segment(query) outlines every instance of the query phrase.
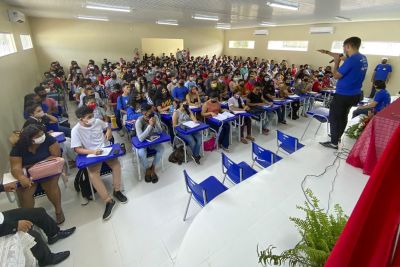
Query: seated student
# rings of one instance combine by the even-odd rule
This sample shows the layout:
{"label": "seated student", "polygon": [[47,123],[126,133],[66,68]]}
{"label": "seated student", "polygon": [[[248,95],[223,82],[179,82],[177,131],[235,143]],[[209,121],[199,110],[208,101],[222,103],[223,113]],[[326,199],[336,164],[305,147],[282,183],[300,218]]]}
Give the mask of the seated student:
{"label": "seated student", "polygon": [[[27,233],[33,237],[35,242],[34,246],[30,249],[34,257],[38,262],[39,266],[45,266],[58,264],[68,258],[70,254],[69,250],[57,253],[52,253],[43,239],[41,234],[32,228],[32,226],[37,226],[44,232],[47,237],[48,244],[55,244],[58,240],[67,238],[75,232],[76,227],[72,227],[66,230],[61,230],[53,219],[46,212],[44,208],[19,208],[0,212],[0,237],[16,234],[18,232],[23,232]],[[0,185],[0,193],[4,191],[7,192],[13,192],[16,188],[16,183],[10,183],[12,184]]]}
{"label": "seated student", "polygon": [[158,112],[161,113],[169,112],[171,108],[172,102],[171,96],[167,88],[163,87],[157,94],[155,100],[155,105],[157,109]]}
{"label": "seated student", "polygon": [[173,88],[172,93],[172,97],[177,100],[182,101],[184,100],[189,90],[185,85],[184,87],[184,80],[182,79],[180,79],[177,87]]}
{"label": "seated student", "polygon": [[[246,106],[241,96],[241,89],[237,88],[233,91],[233,95],[228,101],[229,110],[232,111],[248,111],[251,109],[247,106]],[[255,140],[251,135],[251,118],[249,117],[244,117],[244,123],[241,127],[240,132],[241,130],[241,142],[245,144],[248,144],[247,140],[253,141]],[[247,135],[248,136],[244,137],[244,130],[245,126],[247,129]]]}
{"label": "seated student", "polygon": [[[102,149],[105,145],[105,142],[111,139],[112,133],[111,129],[106,122],[94,118],[93,110],[87,106],[83,106],[78,108],[75,113],[79,121],[72,130],[71,147],[74,148],[76,153],[85,155],[92,154],[98,155],[102,153]],[[107,220],[111,217],[115,202],[108,192],[100,176],[101,163],[100,163],[87,167],[90,180],[99,195],[106,204],[106,207],[103,216],[103,220]],[[113,186],[114,190],[113,195],[116,199],[122,203],[127,203],[128,199],[124,196],[120,190],[121,184],[121,166],[118,159],[114,158],[104,162],[112,169]],[[104,130],[106,130],[106,135],[102,134]]]}
{"label": "seated student", "polygon": [[28,115],[28,116],[23,126],[23,128],[27,127],[27,126],[32,124],[37,125],[45,129],[47,124],[56,123],[58,124],[58,119],[55,117],[49,114],[45,113],[42,109],[41,105],[37,103],[32,103],[31,105],[26,107],[24,113]]}
{"label": "seated student", "polygon": [[[33,197],[37,187],[37,183],[33,183],[31,179],[24,173],[24,168],[28,168],[41,161],[55,157],[61,157],[60,147],[55,138],[45,133],[43,128],[37,125],[31,124],[22,130],[18,141],[12,148],[9,159],[10,161],[12,175],[18,180],[21,185],[17,190],[17,194],[22,208],[33,208],[35,204],[35,201]],[[61,204],[61,192],[58,183],[60,175],[57,175],[47,180],[39,183],[46,193],[47,197],[54,206],[55,210],[57,224],[62,224],[65,220]]]}
{"label": "seated student", "polygon": [[122,95],[118,96],[117,101],[117,107],[116,107],[121,117],[121,121],[124,126],[127,117],[126,115],[127,111],[126,111],[128,103],[131,86],[130,84],[125,84],[123,87],[123,91]]}
{"label": "seated student", "polygon": [[48,112],[47,110],[46,113],[55,114],[53,113],[58,113],[57,103],[54,99],[47,97],[47,93],[45,88],[42,86],[38,86],[34,88],[34,90],[35,92],[40,99],[41,103],[45,104],[48,108]]}
{"label": "seated student", "polygon": [[132,121],[132,120],[136,121],[142,114],[140,109],[140,105],[135,95],[131,95],[131,96],[129,99],[127,110],[127,121]]}
{"label": "seated student", "polygon": [[[157,135],[161,133],[162,129],[160,120],[154,113],[152,106],[144,103],[141,108],[143,116],[139,117],[136,121],[135,126],[137,136],[140,142],[142,142],[147,138],[153,135]],[[155,166],[161,161],[164,149],[162,144],[157,144],[148,147],[148,148],[157,151],[153,162],[150,166],[147,156],[147,149],[145,148],[138,150],[138,155],[140,159],[141,164],[146,170],[145,177],[145,181],[148,182],[157,183],[159,178],[155,172]]]}
{"label": "seated student", "polygon": [[209,89],[206,91],[207,99],[208,100],[209,100],[211,95],[215,92],[218,96],[218,101],[222,100],[221,94],[222,94],[218,87],[218,83],[217,79],[213,78],[210,81]]}
{"label": "seated student", "polygon": [[[291,81],[290,80],[286,80],[284,84],[282,84],[279,88],[280,92],[279,93],[281,99],[284,99],[289,97],[289,95],[293,95],[293,94],[290,89],[290,85]],[[293,120],[299,119],[298,112],[300,105],[299,101],[293,101],[291,104],[293,115]]]}
{"label": "seated student", "polygon": [[[202,107],[202,110],[201,115],[204,117],[212,117],[216,116],[222,111],[221,106],[221,105],[218,100],[219,96],[220,95],[216,92],[211,92],[209,96],[209,100],[204,103]],[[218,140],[218,144],[224,151],[229,152],[230,134],[230,124],[228,123],[224,123]],[[213,123],[209,126],[216,130],[220,127],[214,125]]]}
{"label": "seated student", "polygon": [[[262,88],[260,84],[256,83],[252,92],[250,92],[247,96],[247,105],[250,109],[249,108],[249,113],[251,113],[257,116],[258,115],[260,116],[262,128],[262,132],[265,136],[266,135],[268,134],[270,130],[268,128],[269,121],[271,121],[274,115],[270,112],[266,112],[262,107],[263,106],[272,104],[272,102],[268,102],[268,101],[264,99],[262,92]],[[267,114],[264,117],[263,114]]]}
{"label": "seated student", "polygon": [[99,119],[106,122],[109,122],[109,119],[107,115],[106,114],[105,110],[101,107],[97,105],[96,99],[92,94],[91,96],[87,96],[83,99],[85,106],[87,106],[93,110],[94,117],[95,119]]}
{"label": "seated student", "polygon": [[312,91],[315,92],[319,93],[323,88],[323,76],[319,75],[321,76],[318,76],[317,80],[315,80],[312,87]]}
{"label": "seated student", "polygon": [[379,80],[375,80],[374,84],[376,91],[373,101],[367,104],[362,106],[358,106],[358,108],[354,111],[352,116],[353,118],[361,114],[366,114],[366,115],[371,111],[375,113],[379,112],[391,103],[391,99],[390,95],[387,91],[386,89],[386,85],[385,81]]}
{"label": "seated student", "polygon": [[196,86],[192,86],[190,89],[189,93],[186,96],[186,102],[187,102],[189,106],[194,106],[199,107],[201,106],[201,102],[200,98],[199,93]]}
{"label": "seated student", "polygon": [[[181,125],[183,123],[189,121],[198,122],[191,110],[190,112],[189,106],[186,100],[182,102],[178,101],[175,101],[176,108],[173,114],[172,123],[174,128]],[[188,135],[179,135],[179,137],[185,140],[188,144],[191,149],[192,153],[192,157],[195,162],[200,165],[200,158],[201,160],[200,151],[202,143],[202,135],[201,131]]]}
{"label": "seated student", "polygon": [[90,86],[87,86],[80,95],[80,101],[78,107],[80,107],[84,105],[84,101],[83,100],[85,96],[91,96],[93,95],[95,97],[97,105],[98,105],[101,107],[106,107],[98,92],[94,92],[96,91]]}

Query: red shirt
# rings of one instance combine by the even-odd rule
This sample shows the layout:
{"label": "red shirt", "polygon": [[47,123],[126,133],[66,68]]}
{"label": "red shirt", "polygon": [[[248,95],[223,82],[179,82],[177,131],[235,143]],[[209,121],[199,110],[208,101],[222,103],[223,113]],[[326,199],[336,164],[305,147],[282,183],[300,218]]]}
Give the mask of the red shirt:
{"label": "red shirt", "polygon": [[323,88],[327,88],[331,87],[331,81],[329,76],[327,76],[323,78]]}
{"label": "red shirt", "polygon": [[112,92],[109,94],[109,98],[108,98],[111,103],[117,103],[117,101],[118,97],[122,95],[123,91],[122,93],[122,89],[121,91]]}
{"label": "red shirt", "polygon": [[320,92],[323,87],[323,85],[322,80],[320,83],[318,80],[314,82],[312,89],[313,92]]}
{"label": "red shirt", "polygon": [[292,76],[295,76],[297,72],[297,68],[292,68],[291,73]]}
{"label": "red shirt", "polygon": [[251,82],[246,82],[245,87],[247,92],[252,92],[254,89],[254,84],[249,83]]}

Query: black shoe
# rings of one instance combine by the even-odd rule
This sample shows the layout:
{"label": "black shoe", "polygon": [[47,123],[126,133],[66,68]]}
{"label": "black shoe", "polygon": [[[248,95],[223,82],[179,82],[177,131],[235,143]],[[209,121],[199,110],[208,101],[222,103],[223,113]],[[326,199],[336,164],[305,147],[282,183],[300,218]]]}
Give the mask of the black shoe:
{"label": "black shoe", "polygon": [[336,150],[338,149],[338,145],[336,145],[332,143],[329,141],[327,142],[320,142],[321,145],[328,148],[336,149]]}
{"label": "black shoe", "polygon": [[70,256],[70,251],[65,251],[57,253],[52,253],[51,258],[48,262],[42,263],[44,262],[39,262],[39,266],[44,266],[55,265],[59,263],[60,263],[66,259]]}
{"label": "black shoe", "polygon": [[121,193],[123,192],[119,191],[114,191],[113,194],[114,197],[120,202],[124,204],[128,202],[128,200],[126,196]]}
{"label": "black shoe", "polygon": [[107,220],[111,217],[113,209],[114,208],[116,203],[114,202],[116,201],[112,200],[111,201],[106,203],[106,207],[103,215],[103,220]]}
{"label": "black shoe", "polygon": [[278,122],[282,124],[287,124],[286,120],[283,120],[281,121]]}
{"label": "black shoe", "polygon": [[48,243],[49,245],[53,244],[58,241],[58,240],[63,239],[68,237],[74,233],[76,229],[76,227],[72,227],[72,228],[65,230],[61,230],[53,237],[48,237]]}
{"label": "black shoe", "polygon": [[151,182],[153,183],[157,183],[158,181],[158,177],[155,173],[152,175],[152,179]]}
{"label": "black shoe", "polygon": [[152,182],[152,179],[150,167],[149,169],[146,169],[145,176],[145,182],[148,183]]}
{"label": "black shoe", "polygon": [[195,160],[196,164],[200,165],[200,162],[201,156],[199,155],[194,157],[194,162]]}

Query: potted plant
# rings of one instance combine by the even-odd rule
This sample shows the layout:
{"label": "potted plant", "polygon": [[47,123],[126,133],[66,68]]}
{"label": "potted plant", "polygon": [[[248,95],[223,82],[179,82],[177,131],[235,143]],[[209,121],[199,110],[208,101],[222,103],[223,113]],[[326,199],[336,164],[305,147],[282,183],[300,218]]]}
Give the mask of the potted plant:
{"label": "potted plant", "polygon": [[286,262],[291,266],[302,266],[319,267],[324,265],[344,227],[348,219],[341,208],[337,203],[334,207],[334,214],[327,215],[324,210],[319,207],[319,201],[314,195],[310,189],[306,189],[306,193],[312,204],[311,206],[306,200],[304,206],[297,206],[297,209],[304,211],[306,215],[304,219],[292,217],[289,218],[294,223],[302,238],[294,248],[284,251],[279,256],[273,253],[275,247],[270,245],[264,250],[259,250],[257,245],[257,252],[259,261],[263,266],[270,265],[281,265]]}

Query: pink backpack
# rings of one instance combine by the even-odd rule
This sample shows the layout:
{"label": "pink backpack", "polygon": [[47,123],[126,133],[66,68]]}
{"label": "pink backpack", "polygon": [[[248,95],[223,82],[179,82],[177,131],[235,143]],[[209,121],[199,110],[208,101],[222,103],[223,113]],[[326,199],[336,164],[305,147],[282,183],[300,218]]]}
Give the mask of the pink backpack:
{"label": "pink backpack", "polygon": [[30,168],[29,167],[28,172],[30,176],[33,180],[43,178],[49,177],[61,174],[64,166],[64,159],[60,157],[56,157],[56,158],[49,159],[42,161],[39,162],[35,164]]}
{"label": "pink backpack", "polygon": [[216,147],[216,141],[215,137],[211,137],[210,139],[204,142],[204,150],[207,151],[213,151]]}

